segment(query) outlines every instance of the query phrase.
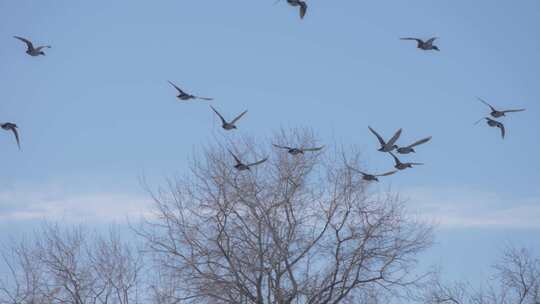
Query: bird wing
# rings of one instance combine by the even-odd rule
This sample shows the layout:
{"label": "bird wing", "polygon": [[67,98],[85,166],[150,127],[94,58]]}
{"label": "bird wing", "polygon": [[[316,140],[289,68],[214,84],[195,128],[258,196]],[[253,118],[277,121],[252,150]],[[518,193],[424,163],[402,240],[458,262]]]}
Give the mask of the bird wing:
{"label": "bird wing", "polygon": [[304,151],[317,151],[321,150],[326,146],[320,146],[322,147],[306,148],[301,149]]}
{"label": "bird wing", "polygon": [[396,173],[398,171],[396,170],[388,172],[382,174],[376,175],[374,176],[388,176]]}
{"label": "bird wing", "polygon": [[226,124],[227,123],[223,117],[216,109],[211,106],[210,106],[212,110],[216,113],[222,122],[222,124]]}
{"label": "bird wing", "polygon": [[369,126],[368,125],[368,129],[376,136],[378,140],[382,147],[383,146],[386,144],[383,138],[373,129]]}
{"label": "bird wing", "polygon": [[348,168],[365,176],[368,175],[370,175],[366,173],[359,170],[348,165],[347,166]]}
{"label": "bird wing", "polygon": [[401,163],[399,159],[391,152],[389,152],[391,156],[392,156],[394,160],[396,165],[400,164]]}
{"label": "bird wing", "polygon": [[307,11],[307,4],[305,2],[301,1],[299,2],[300,6],[300,18],[303,19]]}
{"label": "bird wing", "polygon": [[213,100],[213,98],[204,97],[196,96],[194,96],[198,99],[209,101]]}
{"label": "bird wing", "polygon": [[13,133],[15,137],[19,150],[20,148],[20,141],[18,132],[16,128],[17,127],[11,127],[10,129]]}
{"label": "bird wing", "polygon": [[182,94],[186,94],[185,92],[176,85],[170,81],[168,81],[173,87],[177,89],[178,92]]}
{"label": "bird wing", "polygon": [[16,36],[12,36],[15,38],[26,43],[26,44],[28,48],[28,50],[33,50],[34,48],[33,44],[32,43],[32,42],[22,37]]}
{"label": "bird wing", "polygon": [[433,138],[430,136],[428,137],[427,137],[417,141],[414,143],[408,146],[410,148],[415,147],[415,146],[423,144],[431,140]]}
{"label": "bird wing", "polygon": [[412,162],[414,163],[410,163],[408,164],[415,165],[424,165],[424,163],[418,163]]}
{"label": "bird wing", "polygon": [[43,49],[44,48],[51,48],[51,46],[47,45],[45,46],[40,46],[36,48],[36,51],[39,51]]}
{"label": "bird wing", "polygon": [[395,143],[398,139],[399,138],[402,131],[402,129],[400,128],[389,141],[387,144],[391,146],[395,144]]}
{"label": "bird wing", "polygon": [[527,109],[522,108],[524,109],[513,109],[501,111],[504,113],[517,112],[525,111]]}
{"label": "bird wing", "polygon": [[240,160],[234,153],[229,150],[228,150],[229,152],[233,157],[237,163],[238,164],[242,164],[242,162]]}
{"label": "bird wing", "polygon": [[505,129],[504,124],[500,123],[499,122],[499,127],[501,130],[501,135],[504,140],[505,137]]}
{"label": "bird wing", "polygon": [[247,110],[243,112],[231,121],[231,124],[235,124],[241,117],[247,113]]}
{"label": "bird wing", "polygon": [[267,161],[268,159],[268,157],[267,157],[263,159],[254,163],[248,164],[248,167],[255,166],[263,163]]}
{"label": "bird wing", "polygon": [[286,149],[289,150],[293,148],[286,146],[282,146],[274,144],[273,145],[274,147],[282,149]]}
{"label": "bird wing", "polygon": [[419,43],[424,43],[423,40],[416,38],[408,37],[404,37],[406,38],[400,38],[400,40],[413,40],[418,42]]}
{"label": "bird wing", "polygon": [[431,44],[437,39],[439,38],[437,37],[433,37],[429,39],[424,43],[428,44]]}
{"label": "bird wing", "polygon": [[489,107],[491,107],[489,108],[493,111],[497,111],[495,108],[484,100],[478,97],[477,98],[477,99]]}

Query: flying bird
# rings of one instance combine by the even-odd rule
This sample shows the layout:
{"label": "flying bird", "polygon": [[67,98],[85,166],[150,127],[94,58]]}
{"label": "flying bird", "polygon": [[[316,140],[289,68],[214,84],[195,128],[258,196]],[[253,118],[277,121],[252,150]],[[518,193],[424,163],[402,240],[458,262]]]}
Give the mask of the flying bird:
{"label": "flying bird", "polygon": [[177,95],[177,98],[181,100],[185,101],[193,99],[197,99],[210,101],[214,99],[212,98],[202,97],[189,94],[185,92],[176,85],[170,81],[167,81],[178,91],[179,95]]}
{"label": "flying bird", "polygon": [[505,136],[505,128],[503,124],[503,123],[500,122],[495,120],[488,117],[484,117],[484,119],[486,119],[487,124],[491,127],[496,127],[500,129],[501,131],[501,135],[504,140]]}
{"label": "flying bird", "polygon": [[433,45],[433,42],[439,37],[434,37],[429,39],[426,41],[421,40],[423,39],[413,38],[399,38],[402,40],[413,40],[417,42],[417,48],[421,49],[422,50],[433,50],[440,51],[440,50],[437,46]]}
{"label": "flying bird", "polygon": [[399,172],[396,170],[392,171],[381,174],[371,174],[365,173],[357,169],[350,167],[349,168],[363,175],[362,179],[368,181],[375,181],[379,182],[378,177],[388,176],[397,173],[395,172]]}
{"label": "flying bird", "polygon": [[230,122],[227,122],[223,117],[216,109],[211,106],[210,106],[215,113],[217,114],[220,119],[222,123],[222,128],[226,130],[238,129],[237,128],[235,124],[243,115],[247,113],[247,110],[243,112],[235,118]]}
{"label": "flying bird", "polygon": [[399,138],[402,131],[402,129],[399,129],[388,142],[385,142],[383,138],[374,130],[369,126],[368,125],[369,130],[376,136],[381,146],[382,147],[377,150],[383,152],[388,152],[393,151],[393,150],[398,148],[398,146],[394,144],[398,139]]}
{"label": "flying bird", "polygon": [[323,150],[324,146],[312,148],[295,148],[286,146],[282,146],[274,144],[273,145],[274,147],[287,150],[287,152],[291,154],[292,155],[304,154],[304,152],[311,152]]}
{"label": "flying bird", "polygon": [[27,49],[26,53],[31,56],[35,57],[36,56],[42,55],[45,56],[45,54],[43,51],[44,48],[51,48],[51,46],[49,45],[44,46],[34,47],[32,42],[22,37],[16,36],[12,36],[15,38],[23,42],[27,45]]}
{"label": "flying bird", "polygon": [[253,166],[255,166],[264,163],[268,159],[267,157],[259,161],[252,163],[248,164],[244,164],[236,155],[229,150],[229,152],[233,157],[235,159],[236,163],[234,166],[238,171],[251,170],[250,168]]}
{"label": "flying bird", "polygon": [[479,101],[480,101],[486,105],[491,109],[491,111],[490,115],[495,118],[500,118],[498,117],[506,116],[505,113],[518,112],[524,111],[527,109],[513,109],[501,111],[495,109],[492,105],[488,103],[484,100],[478,97],[477,97]]}
{"label": "flying bird", "polygon": [[0,126],[3,130],[10,131],[14,134],[19,150],[20,150],[20,142],[19,135],[17,129],[18,128],[16,124],[14,123],[7,122],[7,123],[0,124]]}
{"label": "flying bird", "polygon": [[430,136],[423,139],[419,140],[412,144],[408,146],[402,147],[397,148],[397,152],[401,154],[415,153],[414,147],[425,143],[431,140],[432,137]]}
{"label": "flying bird", "polygon": [[295,6],[293,7],[299,6],[299,10],[300,18],[303,19],[307,11],[307,5],[305,1],[297,0],[287,0],[287,3],[292,6]]}
{"label": "flying bird", "polygon": [[395,163],[394,167],[399,170],[403,170],[409,168],[413,168],[413,166],[420,165],[425,165],[422,163],[416,163],[406,162],[404,163],[399,160],[392,152],[389,152],[390,154],[394,159]]}

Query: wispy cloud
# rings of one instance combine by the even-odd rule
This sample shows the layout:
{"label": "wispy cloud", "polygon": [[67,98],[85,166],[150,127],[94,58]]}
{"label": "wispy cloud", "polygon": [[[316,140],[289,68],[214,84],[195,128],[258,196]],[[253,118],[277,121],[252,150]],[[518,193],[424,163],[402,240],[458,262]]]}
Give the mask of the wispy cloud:
{"label": "wispy cloud", "polygon": [[90,221],[94,222],[123,222],[128,219],[136,219],[149,214],[152,204],[148,196],[125,193],[101,192],[83,192],[63,191],[56,186],[36,189],[16,189],[0,191],[0,220],[31,220],[38,219],[84,222]]}
{"label": "wispy cloud", "polygon": [[515,199],[495,192],[486,192],[474,190],[466,187],[456,187],[452,188],[416,188],[407,190],[404,194],[408,198],[411,208],[424,218],[437,223],[443,228],[519,228],[536,229],[540,228],[540,198]]}

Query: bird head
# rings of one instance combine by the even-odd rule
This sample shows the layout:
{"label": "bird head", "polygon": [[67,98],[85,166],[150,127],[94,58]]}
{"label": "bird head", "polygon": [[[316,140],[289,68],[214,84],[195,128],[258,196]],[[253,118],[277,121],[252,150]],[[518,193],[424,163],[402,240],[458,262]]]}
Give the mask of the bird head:
{"label": "bird head", "polygon": [[45,56],[47,55],[42,51],[38,54]]}
{"label": "bird head", "polygon": [[440,49],[436,46],[432,46],[433,50],[440,51]]}
{"label": "bird head", "polygon": [[413,149],[415,148],[411,148],[411,152],[414,153],[415,153],[417,152]]}

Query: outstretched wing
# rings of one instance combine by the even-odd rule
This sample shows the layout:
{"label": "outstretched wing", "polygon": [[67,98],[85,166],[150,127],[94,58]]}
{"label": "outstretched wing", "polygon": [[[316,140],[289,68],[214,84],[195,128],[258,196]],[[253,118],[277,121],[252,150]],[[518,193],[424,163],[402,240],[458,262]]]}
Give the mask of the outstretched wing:
{"label": "outstretched wing", "polygon": [[233,153],[229,150],[228,150],[231,155],[232,155],[235,160],[237,164],[241,164],[242,163],[238,157]]}
{"label": "outstretched wing", "polygon": [[170,81],[167,81],[175,88],[176,88],[177,91],[181,94],[186,94],[185,92],[176,85]]}
{"label": "outstretched wing", "polygon": [[13,133],[15,137],[19,150],[20,150],[21,146],[20,148],[20,141],[18,132],[16,128],[17,127],[11,127],[10,129]]}
{"label": "outstretched wing", "polygon": [[300,6],[300,18],[303,19],[307,11],[307,4],[303,1],[301,1],[299,2]]}
{"label": "outstretched wing", "polygon": [[51,48],[51,46],[49,45],[45,45],[47,46],[40,46],[36,48],[36,51],[39,51],[43,49],[44,48]]}
{"label": "outstretched wing", "polygon": [[416,163],[412,162],[414,163],[410,163],[408,164],[415,165],[424,165],[424,163]]}
{"label": "outstretched wing", "polygon": [[389,141],[388,144],[388,145],[393,146],[397,140],[398,140],[402,131],[402,129],[400,128]]}
{"label": "outstretched wing", "polygon": [[194,96],[198,99],[209,101],[213,100],[213,98],[208,98],[206,97]]}
{"label": "outstretched wing", "polygon": [[391,152],[389,152],[391,156],[392,156],[394,160],[396,165],[400,164],[401,163],[399,159]]}
{"label": "outstretched wing", "polygon": [[522,108],[524,109],[513,109],[501,111],[504,113],[517,112],[525,111],[527,109]]}
{"label": "outstretched wing", "polygon": [[33,50],[34,48],[34,47],[31,41],[28,40],[22,37],[16,36],[12,36],[15,38],[19,40],[24,42],[27,46],[28,50]]}
{"label": "outstretched wing", "polygon": [[430,137],[427,137],[417,141],[414,143],[408,146],[408,148],[412,148],[419,145],[423,144],[431,140],[432,138],[432,136],[428,136]]}
{"label": "outstretched wing", "polygon": [[226,124],[227,123],[223,117],[216,109],[211,106],[210,106],[212,110],[216,113],[222,122],[222,124]]}
{"label": "outstretched wing", "polygon": [[433,37],[429,39],[424,43],[428,44],[431,44],[437,39],[439,38],[437,37]]}
{"label": "outstretched wing", "polygon": [[419,44],[423,44],[424,43],[423,40],[416,38],[408,37],[404,37],[406,38],[400,38],[400,40],[413,40],[419,43]]}
{"label": "outstretched wing", "polygon": [[267,161],[268,159],[268,157],[267,157],[263,159],[254,163],[248,164],[248,167],[255,166],[263,163]]}
{"label": "outstretched wing", "polygon": [[318,151],[322,150],[325,146],[321,146],[321,147],[308,148],[304,148],[301,150],[306,151],[312,152],[313,151]]}
{"label": "outstretched wing", "polygon": [[396,173],[397,172],[399,171],[395,170],[393,171],[387,172],[382,174],[376,175],[374,176],[388,176]]}
{"label": "outstretched wing", "polygon": [[368,125],[368,129],[376,136],[378,140],[382,147],[383,146],[386,144],[383,138],[373,129],[369,126]]}
{"label": "outstretched wing", "polygon": [[349,169],[359,173],[365,176],[368,175],[370,175],[357,169],[348,165],[347,166]]}
{"label": "outstretched wing", "polygon": [[293,148],[286,146],[282,146],[274,144],[272,145],[277,148],[289,150]]}
{"label": "outstretched wing", "polygon": [[489,107],[491,107],[489,108],[493,111],[497,111],[495,108],[484,100],[478,97],[477,98],[477,99]]}
{"label": "outstretched wing", "polygon": [[501,131],[501,135],[504,140],[505,137],[505,128],[503,124],[501,123],[499,123],[499,127]]}
{"label": "outstretched wing", "polygon": [[235,124],[241,117],[247,113],[247,110],[243,112],[231,121],[231,124]]}

